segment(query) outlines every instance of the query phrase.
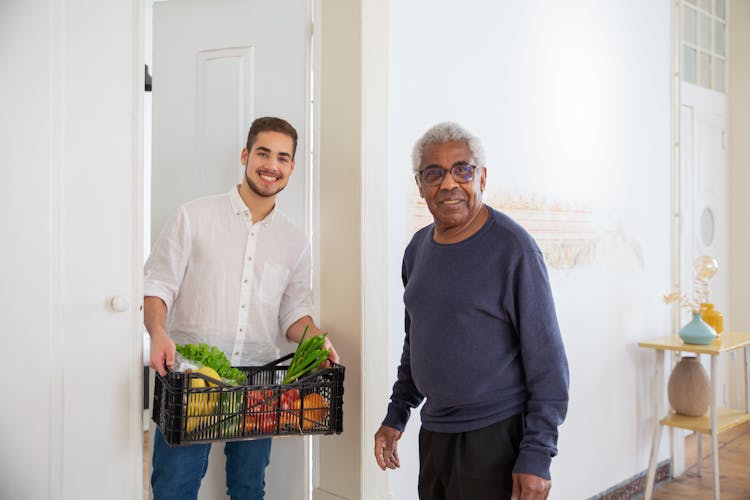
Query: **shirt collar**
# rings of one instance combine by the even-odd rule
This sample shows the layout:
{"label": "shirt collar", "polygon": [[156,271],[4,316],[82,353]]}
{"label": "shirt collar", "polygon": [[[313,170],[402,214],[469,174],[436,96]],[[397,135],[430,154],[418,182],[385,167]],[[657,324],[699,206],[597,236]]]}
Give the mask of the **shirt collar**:
{"label": "shirt collar", "polygon": [[[239,194],[239,187],[235,185],[230,188],[229,193],[228,193],[233,213],[238,216],[247,213],[252,215],[249,209],[242,199]],[[271,224],[275,218],[278,211],[278,199],[271,211],[262,221],[258,221],[264,226],[267,226]]]}

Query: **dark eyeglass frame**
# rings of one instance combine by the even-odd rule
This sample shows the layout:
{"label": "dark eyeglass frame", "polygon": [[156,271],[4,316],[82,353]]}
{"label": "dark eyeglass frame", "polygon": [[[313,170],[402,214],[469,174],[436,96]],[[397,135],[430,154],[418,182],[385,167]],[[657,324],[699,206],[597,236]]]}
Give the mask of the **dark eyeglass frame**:
{"label": "dark eyeglass frame", "polygon": [[[446,173],[449,172],[457,184],[465,184],[473,181],[474,179],[475,173],[479,167],[476,165],[469,164],[468,162],[459,162],[446,169],[436,165],[431,165],[417,171],[417,176],[419,180],[423,185],[431,187],[438,186],[444,181]],[[426,172],[437,173],[439,170],[440,176],[428,181],[425,174]],[[468,175],[462,175],[461,170],[469,167]]]}

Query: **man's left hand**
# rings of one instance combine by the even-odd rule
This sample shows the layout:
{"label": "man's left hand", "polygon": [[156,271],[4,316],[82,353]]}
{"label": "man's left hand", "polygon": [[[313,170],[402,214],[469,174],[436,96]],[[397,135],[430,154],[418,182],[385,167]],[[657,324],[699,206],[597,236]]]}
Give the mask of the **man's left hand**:
{"label": "man's left hand", "polygon": [[[310,316],[304,316],[291,325],[287,331],[286,336],[290,341],[299,343],[306,330],[308,336],[317,335],[322,335],[323,333],[315,324]],[[326,361],[324,361],[323,366],[326,367],[330,366],[329,362],[339,363],[340,359],[338,354],[331,341],[328,335],[325,337],[323,347],[329,350],[329,355]]]}
{"label": "man's left hand", "polygon": [[551,481],[547,480],[535,475],[519,473],[512,473],[513,487],[511,500],[547,500],[551,486]]}
{"label": "man's left hand", "polygon": [[324,348],[328,349],[329,353],[328,360],[329,360],[335,363],[339,363],[340,358],[327,335],[324,340]]}

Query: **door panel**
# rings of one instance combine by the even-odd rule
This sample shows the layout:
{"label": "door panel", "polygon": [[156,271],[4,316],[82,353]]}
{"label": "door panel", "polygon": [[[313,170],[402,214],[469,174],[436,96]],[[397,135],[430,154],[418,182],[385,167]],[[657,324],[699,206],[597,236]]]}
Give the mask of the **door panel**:
{"label": "door panel", "polygon": [[274,115],[286,119],[297,129],[299,136],[295,173],[279,198],[280,208],[303,228],[307,229],[307,118],[309,87],[308,55],[310,44],[311,26],[308,2],[301,0],[277,0],[270,2],[259,0],[172,0],[154,3],[152,194],[152,241],[157,237],[165,220],[180,204],[197,197],[224,192],[241,181],[242,169],[239,158],[251,120],[259,116]]}
{"label": "door panel", "polygon": [[237,165],[237,146],[246,140],[243,131],[249,121],[252,90],[254,63],[252,47],[199,51],[197,55],[196,67],[198,100],[195,104],[196,127],[196,136],[199,156],[196,170],[200,183],[195,186],[197,195],[208,193],[219,193],[227,190],[228,186],[238,183],[238,168],[241,175],[241,167]]}
{"label": "door panel", "polygon": [[[727,123],[726,95],[683,82],[681,90],[681,167],[680,171],[681,193],[681,288],[692,294],[695,287],[692,266],[696,258],[705,255],[713,257],[718,261],[719,271],[709,282],[710,300],[725,317],[725,329],[729,315],[729,249],[728,244],[729,230],[727,157],[725,140]],[[721,376],[719,404],[727,405],[726,381],[731,376],[724,365]],[[685,324],[690,318],[690,311],[685,308],[682,312],[681,324]],[[710,360],[705,355],[702,360],[705,370],[710,370]]]}
{"label": "door panel", "polygon": [[[308,160],[307,125],[310,74],[308,57],[311,37],[311,16],[308,0],[170,0],[154,3],[152,194],[152,241],[156,240],[164,222],[180,204],[198,197],[225,192],[243,179],[240,153],[246,142],[248,129],[254,117],[273,115],[286,119],[296,128],[299,136],[295,170],[288,185],[278,198],[279,207],[309,234]],[[306,467],[305,439],[277,439],[274,443],[270,465],[266,477],[266,499],[305,499]],[[209,469],[204,479],[199,498],[203,500],[225,498],[224,458],[222,445],[212,447]],[[287,343],[281,350],[290,351],[294,346]],[[290,475],[289,470],[300,471]]]}
{"label": "door panel", "polygon": [[[726,133],[726,95],[689,84],[682,85],[681,132],[681,211],[683,215],[681,230],[681,277],[683,290],[693,291],[693,281],[692,264],[697,257],[707,255],[716,258],[719,264],[719,271],[709,284],[710,299],[722,313],[728,313],[728,294],[729,272],[728,245],[727,164],[725,139]],[[689,320],[689,312],[683,311],[683,321]]]}

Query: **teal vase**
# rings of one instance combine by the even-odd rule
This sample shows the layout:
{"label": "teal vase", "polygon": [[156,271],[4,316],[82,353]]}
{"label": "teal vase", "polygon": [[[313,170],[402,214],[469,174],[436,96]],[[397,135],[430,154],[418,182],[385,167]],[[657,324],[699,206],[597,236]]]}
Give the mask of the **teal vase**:
{"label": "teal vase", "polygon": [[715,339],[717,335],[714,329],[703,320],[700,312],[696,313],[694,311],[692,320],[685,324],[679,331],[679,335],[683,342],[690,344],[697,344],[704,345],[709,344]]}

